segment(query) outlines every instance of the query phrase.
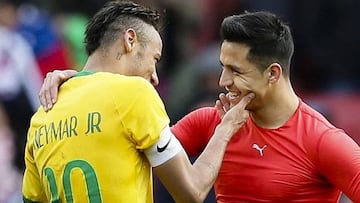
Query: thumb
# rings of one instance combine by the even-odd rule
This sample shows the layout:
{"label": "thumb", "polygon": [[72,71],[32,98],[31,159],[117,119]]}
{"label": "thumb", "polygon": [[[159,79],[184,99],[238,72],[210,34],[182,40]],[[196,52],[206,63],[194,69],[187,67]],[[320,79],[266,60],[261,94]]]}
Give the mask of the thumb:
{"label": "thumb", "polygon": [[78,71],[72,70],[65,70],[61,72],[60,71],[59,77],[61,78],[61,82],[63,82],[68,79],[75,75],[77,72]]}
{"label": "thumb", "polygon": [[255,98],[255,94],[251,92],[251,93],[248,94],[243,97],[239,103],[234,106],[234,107],[238,106],[238,108],[246,109],[244,108]]}

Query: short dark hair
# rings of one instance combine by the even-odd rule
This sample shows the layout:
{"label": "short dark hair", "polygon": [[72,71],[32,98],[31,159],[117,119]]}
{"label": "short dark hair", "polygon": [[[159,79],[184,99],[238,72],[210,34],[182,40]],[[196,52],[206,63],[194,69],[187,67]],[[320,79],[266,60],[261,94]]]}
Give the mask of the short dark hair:
{"label": "short dark hair", "polygon": [[106,3],[103,8],[98,11],[92,18],[87,25],[85,33],[85,37],[86,51],[88,55],[91,55],[94,51],[100,47],[105,47],[117,40],[120,35],[127,29],[131,27],[137,32],[139,40],[146,40],[145,36],[144,27],[144,23],[148,24],[152,26],[158,31],[160,27],[160,15],[157,11],[130,1],[119,0],[115,0]]}
{"label": "short dark hair", "polygon": [[283,68],[283,73],[289,77],[291,59],[294,51],[294,46],[292,37],[289,26],[282,22],[275,14],[265,11],[259,11],[257,12],[246,12],[243,14],[226,17],[223,21],[221,25],[220,33],[222,40],[233,42],[242,43],[246,45],[250,48],[247,58],[250,62],[256,64],[259,70],[264,71],[271,63],[278,62]]}

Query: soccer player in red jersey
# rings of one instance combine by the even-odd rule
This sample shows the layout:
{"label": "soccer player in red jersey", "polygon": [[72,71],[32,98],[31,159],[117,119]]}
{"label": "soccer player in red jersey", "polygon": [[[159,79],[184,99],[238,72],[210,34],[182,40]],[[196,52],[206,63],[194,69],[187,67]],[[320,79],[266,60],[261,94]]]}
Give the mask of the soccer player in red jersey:
{"label": "soccer player in red jersey", "polygon": [[267,12],[255,12],[232,16],[224,19],[221,26],[221,33],[223,40],[221,48],[220,60],[222,71],[219,84],[228,91],[227,97],[222,94],[217,104],[218,108],[201,108],[187,115],[172,127],[172,131],[178,138],[190,156],[196,156],[203,150],[207,142],[213,133],[215,126],[220,122],[222,114],[232,105],[236,103],[249,92],[254,92],[257,96],[247,107],[251,116],[229,143],[215,186],[217,203],[255,202],[337,202],[342,191],[355,202],[360,202],[360,148],[343,130],[335,127],[320,114],[301,100],[294,92],[289,77],[290,63],[294,48],[293,42],[289,27],[282,22],[277,16]]}
{"label": "soccer player in red jersey", "polygon": [[[334,126],[318,112],[309,106],[300,98],[296,94],[291,84],[290,77],[290,66],[294,48],[290,28],[275,15],[268,12],[247,12],[243,14],[231,16],[224,19],[221,26],[222,41],[220,59],[222,70],[219,84],[227,90],[227,95],[222,94],[214,107],[206,107],[193,111],[175,124],[171,129],[182,144],[189,156],[197,156],[202,152],[224,114],[230,108],[249,92],[253,92],[256,96],[247,107],[250,112],[250,117],[228,144],[220,171],[214,187],[218,203],[263,202],[338,202],[341,192],[345,193],[353,202],[360,202],[360,147],[341,129]],[[63,80],[58,76],[54,80]]]}

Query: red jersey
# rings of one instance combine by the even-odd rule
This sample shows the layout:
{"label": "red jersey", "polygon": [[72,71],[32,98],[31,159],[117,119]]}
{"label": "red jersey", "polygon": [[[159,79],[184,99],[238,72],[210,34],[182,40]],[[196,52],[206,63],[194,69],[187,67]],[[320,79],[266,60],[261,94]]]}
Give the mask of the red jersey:
{"label": "red jersey", "polygon": [[[355,202],[360,202],[360,148],[344,131],[333,126],[319,113],[301,101],[294,115],[281,127],[276,129],[265,129],[257,126],[252,119],[248,119],[244,125],[233,137],[228,145],[219,174],[214,186],[218,203],[259,202],[338,202],[341,190]],[[189,156],[196,156],[200,154],[213,134],[215,128],[220,122],[220,118],[217,112],[216,108],[206,107],[197,110],[186,116],[172,127],[172,131],[179,139]]]}

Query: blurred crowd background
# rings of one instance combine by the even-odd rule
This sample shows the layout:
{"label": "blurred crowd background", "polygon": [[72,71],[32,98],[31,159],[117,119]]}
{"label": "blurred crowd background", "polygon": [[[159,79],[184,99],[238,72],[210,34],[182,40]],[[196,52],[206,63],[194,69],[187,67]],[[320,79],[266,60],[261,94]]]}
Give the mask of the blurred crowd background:
{"label": "blurred crowd background", "polygon": [[[295,50],[291,72],[292,81],[298,95],[321,112],[332,122],[343,129],[360,144],[360,130],[358,126],[360,119],[360,42],[360,0],[324,0],[302,1],[275,0],[136,0],[134,1],[150,6],[162,12],[165,18],[162,33],[164,43],[163,56],[158,68],[160,84],[157,88],[164,102],[172,122],[173,123],[190,111],[197,107],[213,105],[219,92],[225,91],[217,86],[221,70],[219,63],[219,50],[220,46],[219,31],[220,23],[224,17],[246,11],[266,10],[276,13],[291,26],[295,42]],[[46,73],[55,69],[70,69],[81,70],[86,60],[83,40],[85,27],[88,20],[107,0],[0,0],[0,177],[0,203],[21,203],[21,179],[24,168],[23,157],[26,134],[30,118],[39,105],[37,94]],[[173,202],[169,196],[155,178],[155,202]],[[207,201],[209,203],[215,202],[212,191]]]}

